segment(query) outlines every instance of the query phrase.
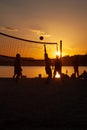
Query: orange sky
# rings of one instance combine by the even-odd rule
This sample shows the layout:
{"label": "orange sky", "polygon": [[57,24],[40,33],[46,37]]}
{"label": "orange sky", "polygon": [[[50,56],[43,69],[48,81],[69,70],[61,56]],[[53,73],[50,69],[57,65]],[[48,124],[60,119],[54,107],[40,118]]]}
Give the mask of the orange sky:
{"label": "orange sky", "polygon": [[[0,3],[0,32],[3,32],[10,35],[28,39],[32,40],[39,41],[39,38],[42,34],[44,37],[44,41],[47,42],[55,42],[59,43],[61,39],[63,42],[63,55],[85,54],[87,53],[87,5],[87,1],[85,0],[35,0],[13,0],[15,1],[9,0],[1,0]],[[32,57],[37,58],[42,58],[44,57],[43,46],[28,44],[29,43],[24,43],[20,45],[17,47],[15,47],[19,45],[15,41],[15,46],[13,47],[13,45],[14,41],[10,41],[10,43],[7,42],[3,44],[3,48],[1,44],[0,47],[0,53],[2,49],[3,56],[5,53],[9,55],[11,54],[15,55],[16,52],[20,51],[21,55],[24,56]],[[54,46],[49,46],[48,45],[47,50],[49,54],[49,57],[55,57],[56,49],[57,48],[53,45]],[[5,46],[9,47],[8,48],[5,52],[6,47],[4,47]],[[10,48],[15,48],[12,50]]]}

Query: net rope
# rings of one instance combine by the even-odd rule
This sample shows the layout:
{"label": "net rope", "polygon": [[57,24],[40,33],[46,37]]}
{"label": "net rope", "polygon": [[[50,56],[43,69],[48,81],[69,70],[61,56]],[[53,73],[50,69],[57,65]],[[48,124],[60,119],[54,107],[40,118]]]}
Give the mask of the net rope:
{"label": "net rope", "polygon": [[49,45],[57,45],[57,43],[44,42],[42,41],[43,42],[39,41],[35,41],[21,38],[10,35],[0,32],[0,55],[10,56],[14,57],[17,53],[20,53],[22,57],[32,57],[37,59],[38,58],[42,58],[44,53],[43,45],[45,44],[48,48],[48,52],[50,52],[50,50],[52,51],[56,48],[52,46]]}

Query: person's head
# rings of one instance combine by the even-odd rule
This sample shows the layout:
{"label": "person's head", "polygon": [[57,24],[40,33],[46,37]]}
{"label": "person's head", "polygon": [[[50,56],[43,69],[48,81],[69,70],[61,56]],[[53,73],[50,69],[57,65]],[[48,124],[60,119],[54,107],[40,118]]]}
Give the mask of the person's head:
{"label": "person's head", "polygon": [[20,54],[17,53],[16,56],[16,58],[20,59]]}
{"label": "person's head", "polygon": [[56,59],[59,59],[59,57],[60,56],[56,55]]}

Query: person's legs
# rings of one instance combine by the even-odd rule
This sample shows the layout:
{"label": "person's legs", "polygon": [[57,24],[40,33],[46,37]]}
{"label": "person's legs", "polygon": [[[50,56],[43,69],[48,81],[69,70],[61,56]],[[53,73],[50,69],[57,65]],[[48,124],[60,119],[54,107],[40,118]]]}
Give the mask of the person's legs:
{"label": "person's legs", "polygon": [[54,73],[53,78],[55,78],[56,72],[55,68],[54,70]]}

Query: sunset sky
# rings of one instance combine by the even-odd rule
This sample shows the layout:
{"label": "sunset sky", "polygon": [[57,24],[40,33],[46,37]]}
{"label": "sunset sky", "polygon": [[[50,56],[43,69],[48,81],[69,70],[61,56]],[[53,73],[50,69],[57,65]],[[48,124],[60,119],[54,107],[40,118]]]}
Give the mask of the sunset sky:
{"label": "sunset sky", "polygon": [[[55,42],[59,43],[61,39],[63,43],[63,55],[85,54],[87,53],[87,0],[0,0],[0,32],[4,32],[4,33],[23,38],[31,40],[40,41],[39,38],[42,34],[44,37],[44,42]],[[28,48],[27,52],[24,52],[26,56],[30,57],[43,58],[43,51],[41,51],[42,52],[37,51],[37,47],[40,51],[40,49],[44,50],[42,44],[40,47],[37,45],[30,45],[30,47],[28,43],[25,43],[27,48]],[[49,53],[51,57],[55,57],[55,55],[56,47],[52,46],[48,47],[48,53]],[[35,52],[35,54],[33,50],[34,47],[36,47]],[[22,51],[23,49],[23,44],[22,46]],[[30,52],[32,53],[28,53],[28,50]]]}

